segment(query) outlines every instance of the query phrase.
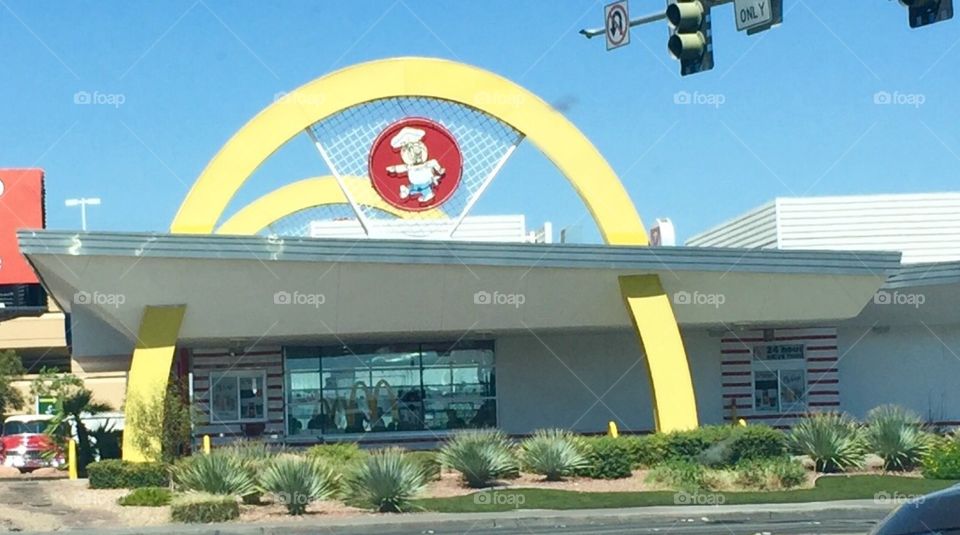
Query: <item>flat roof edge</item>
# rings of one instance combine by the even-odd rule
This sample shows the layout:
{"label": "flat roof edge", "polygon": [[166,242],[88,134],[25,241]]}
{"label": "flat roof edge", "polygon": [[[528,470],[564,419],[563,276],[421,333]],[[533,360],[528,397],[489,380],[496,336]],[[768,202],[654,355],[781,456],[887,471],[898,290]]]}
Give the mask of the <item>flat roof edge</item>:
{"label": "flat roof edge", "polygon": [[24,255],[102,256],[242,260],[301,261],[355,263],[461,264],[466,265],[539,268],[610,269],[649,271],[714,271],[887,276],[900,270],[900,252],[826,251],[691,247],[658,247],[579,244],[543,244],[407,240],[310,238],[114,232],[90,232],[35,230],[20,230],[17,234]]}

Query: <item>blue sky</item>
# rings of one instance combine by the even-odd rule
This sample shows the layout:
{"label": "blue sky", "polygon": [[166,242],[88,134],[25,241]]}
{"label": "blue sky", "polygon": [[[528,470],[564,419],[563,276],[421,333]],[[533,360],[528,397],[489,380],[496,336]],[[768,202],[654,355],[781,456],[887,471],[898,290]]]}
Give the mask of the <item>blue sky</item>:
{"label": "blue sky", "polygon": [[[47,170],[48,227],[79,228],[79,213],[62,205],[67,197],[100,196],[104,204],[89,211],[91,230],[165,230],[194,179],[221,145],[275,96],[333,70],[362,61],[405,55],[442,57],[477,65],[512,79],[555,104],[592,140],[620,175],[644,219],[671,216],[682,239],[777,196],[957,190],[960,177],[960,109],[955,98],[960,79],[960,19],[910,31],[904,10],[894,1],[786,0],[784,25],[753,37],[735,31],[732,5],[714,8],[715,70],[682,79],[666,50],[665,22],[634,28],[630,46],[607,53],[601,39],[586,40],[576,31],[601,22],[603,2],[537,1],[436,2],[432,1],[271,2],[199,0],[152,2],[141,1],[51,2],[0,0],[0,167],[40,166]],[[527,213],[531,227],[547,219],[589,242],[598,239],[592,222],[570,186],[532,146],[523,145],[476,208],[476,213]],[[234,209],[285,183],[325,172],[325,167],[304,135],[285,147],[247,183],[231,205]],[[75,93],[105,94],[114,104],[76,105]],[[634,16],[663,8],[660,0],[631,0]],[[703,104],[676,104],[680,91]]]}

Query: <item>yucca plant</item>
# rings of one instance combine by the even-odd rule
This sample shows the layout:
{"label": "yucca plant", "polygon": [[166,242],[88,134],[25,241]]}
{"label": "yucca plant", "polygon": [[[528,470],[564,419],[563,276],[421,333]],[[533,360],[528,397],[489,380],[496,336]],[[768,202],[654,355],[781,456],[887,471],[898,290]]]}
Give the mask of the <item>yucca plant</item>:
{"label": "yucca plant", "polygon": [[276,457],[267,464],[260,477],[260,484],[264,490],[277,496],[291,515],[302,515],[312,501],[328,498],[336,491],[338,477],[330,467],[320,460],[285,453]]}
{"label": "yucca plant", "polygon": [[573,474],[587,465],[588,460],[583,451],[583,447],[575,435],[567,431],[559,429],[537,430],[534,435],[521,443],[520,450],[520,455],[523,465],[531,471],[544,476],[547,481],[560,481],[563,477]]}
{"label": "yucca plant", "polygon": [[825,473],[842,471],[862,466],[866,451],[866,447],[860,427],[848,415],[833,413],[819,413],[806,417],[795,424],[787,438],[789,447],[795,453],[809,456],[815,463],[816,470]]}
{"label": "yucca plant", "polygon": [[[243,465],[253,481],[258,481],[259,475],[276,455],[265,442],[257,440],[237,440],[222,450],[226,454],[232,456]],[[258,487],[254,492],[241,496],[244,504],[259,504],[262,492]]]}
{"label": "yucca plant", "polygon": [[457,432],[441,449],[438,456],[442,464],[460,473],[463,480],[469,487],[476,488],[487,486],[493,481],[516,470],[516,463],[509,440],[501,431],[488,429]]}
{"label": "yucca plant", "polygon": [[890,471],[901,471],[910,470],[918,466],[932,445],[931,435],[924,430],[920,416],[910,410],[894,405],[884,405],[875,408],[868,413],[867,420],[866,438],[870,451],[881,457],[884,462],[884,469]]}
{"label": "yucca plant", "polygon": [[183,490],[222,495],[247,496],[257,491],[256,482],[244,462],[227,450],[215,450],[209,454],[197,454],[181,460],[173,469],[173,479],[176,486]]}
{"label": "yucca plant", "polygon": [[423,464],[398,448],[389,448],[375,452],[363,459],[347,478],[346,485],[348,501],[379,512],[403,512],[411,509],[410,502],[425,488],[427,477]]}

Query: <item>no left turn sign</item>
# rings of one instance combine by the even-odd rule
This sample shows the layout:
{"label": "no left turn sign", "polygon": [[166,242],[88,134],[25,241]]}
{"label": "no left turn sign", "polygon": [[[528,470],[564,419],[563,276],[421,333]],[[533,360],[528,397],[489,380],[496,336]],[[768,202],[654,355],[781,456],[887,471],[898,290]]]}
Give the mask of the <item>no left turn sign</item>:
{"label": "no left turn sign", "polygon": [[629,44],[629,17],[628,4],[627,0],[622,0],[605,5],[605,33],[607,50],[612,50]]}

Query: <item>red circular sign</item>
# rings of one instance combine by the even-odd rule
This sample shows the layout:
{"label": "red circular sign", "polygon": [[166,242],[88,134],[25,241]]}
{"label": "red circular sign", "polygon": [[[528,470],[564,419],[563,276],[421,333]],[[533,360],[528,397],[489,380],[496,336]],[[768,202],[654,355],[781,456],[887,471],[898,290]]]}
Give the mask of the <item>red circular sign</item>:
{"label": "red circular sign", "polygon": [[369,155],[368,172],[373,187],[386,202],[400,209],[411,211],[424,211],[442,204],[451,197],[459,185],[462,173],[462,155],[458,145],[452,134],[440,124],[425,118],[413,117],[403,119],[386,127],[374,141]]}

